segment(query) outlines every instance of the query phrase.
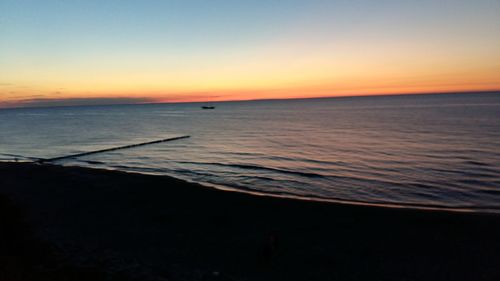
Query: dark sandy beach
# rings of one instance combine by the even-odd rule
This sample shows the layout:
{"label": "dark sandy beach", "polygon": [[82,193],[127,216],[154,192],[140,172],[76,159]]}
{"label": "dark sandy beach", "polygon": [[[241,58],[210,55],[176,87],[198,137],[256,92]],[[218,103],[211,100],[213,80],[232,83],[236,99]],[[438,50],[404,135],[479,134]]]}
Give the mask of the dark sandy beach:
{"label": "dark sandy beach", "polygon": [[0,163],[0,281],[36,280],[324,280],[500,280],[500,215],[393,209],[312,202],[257,196],[217,190],[171,178],[83,168],[19,163]]}

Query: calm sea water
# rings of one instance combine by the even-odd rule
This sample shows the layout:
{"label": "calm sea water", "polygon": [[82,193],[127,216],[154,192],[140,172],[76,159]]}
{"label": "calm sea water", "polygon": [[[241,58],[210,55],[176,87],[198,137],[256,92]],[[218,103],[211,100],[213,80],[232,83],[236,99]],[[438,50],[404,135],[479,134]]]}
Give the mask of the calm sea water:
{"label": "calm sea water", "polygon": [[[191,135],[190,139],[107,153],[66,161],[64,165],[79,165],[172,176],[202,183],[261,193],[391,205],[500,210],[500,93],[476,93],[469,94],[389,96],[296,100],[236,102],[216,103],[216,110],[202,110],[197,103],[184,104],[130,105],[0,110],[0,153],[40,157],[52,157],[180,135]],[[7,155],[0,155],[1,159],[13,159]]]}

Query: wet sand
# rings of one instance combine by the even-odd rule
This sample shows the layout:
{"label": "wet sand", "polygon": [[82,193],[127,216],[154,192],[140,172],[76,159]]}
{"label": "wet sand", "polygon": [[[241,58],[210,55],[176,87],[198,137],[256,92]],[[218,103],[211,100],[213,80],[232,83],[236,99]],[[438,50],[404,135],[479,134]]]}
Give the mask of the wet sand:
{"label": "wet sand", "polygon": [[407,210],[313,202],[257,196],[221,191],[172,178],[84,168],[18,163],[0,163],[0,276],[2,280],[260,280],[500,280],[500,215]]}

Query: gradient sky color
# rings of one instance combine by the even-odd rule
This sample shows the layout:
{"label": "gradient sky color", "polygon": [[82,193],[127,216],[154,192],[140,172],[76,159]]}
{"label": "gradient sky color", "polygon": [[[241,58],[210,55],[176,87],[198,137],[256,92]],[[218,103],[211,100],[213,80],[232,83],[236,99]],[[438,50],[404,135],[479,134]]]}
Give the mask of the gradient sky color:
{"label": "gradient sky color", "polygon": [[500,89],[500,0],[344,0],[317,1],[273,0],[269,1],[187,0],[174,1],[164,0],[46,0],[42,1],[0,0],[0,107],[61,104],[207,101],[407,93],[494,90]]}

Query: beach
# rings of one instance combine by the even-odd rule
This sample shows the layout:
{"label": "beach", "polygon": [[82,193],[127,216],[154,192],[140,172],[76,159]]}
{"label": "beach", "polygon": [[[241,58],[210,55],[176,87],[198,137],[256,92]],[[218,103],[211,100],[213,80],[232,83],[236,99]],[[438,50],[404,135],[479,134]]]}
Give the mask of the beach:
{"label": "beach", "polygon": [[21,280],[473,280],[500,280],[500,216],[495,214],[418,210],[348,205],[258,196],[243,193],[223,191],[165,176],[157,176],[87,168],[25,163],[0,163],[1,256],[0,279],[12,281]]}

